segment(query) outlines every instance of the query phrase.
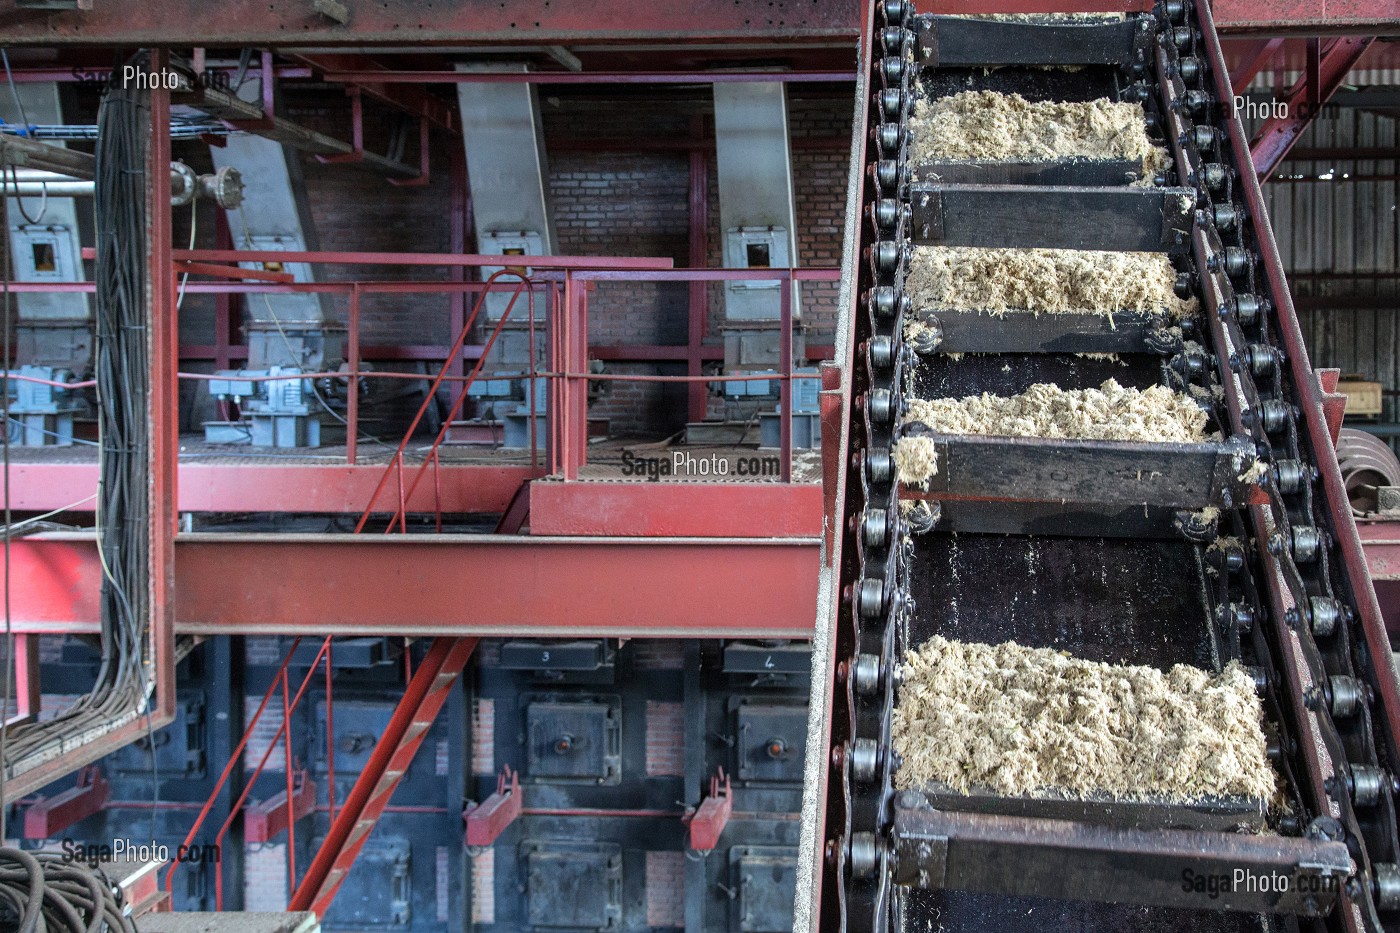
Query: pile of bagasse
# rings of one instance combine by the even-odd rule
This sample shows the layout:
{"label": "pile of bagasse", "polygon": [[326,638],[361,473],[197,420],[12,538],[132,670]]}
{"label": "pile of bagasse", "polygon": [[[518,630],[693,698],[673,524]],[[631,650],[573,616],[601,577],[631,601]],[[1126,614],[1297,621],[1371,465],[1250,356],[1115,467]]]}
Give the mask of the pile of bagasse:
{"label": "pile of bagasse", "polygon": [[[1266,753],[1261,704],[1249,674],[1235,661],[1218,674],[1179,664],[1166,673],[1149,667],[1090,662],[1051,649],[966,643],[936,637],[907,655],[893,723],[894,750],[901,760],[895,781],[901,789],[937,783],[963,793],[979,790],[1005,795],[1160,797],[1183,800],[1233,796],[1272,800],[1278,791]],[[1017,315],[1150,313],[1177,320],[1196,314],[1196,302],[1175,295],[1176,271],[1165,254],[1064,250],[918,247],[906,285],[916,310],[985,314],[1013,319]],[[1168,167],[1165,153],[1148,142],[1141,105],[1102,100],[1085,103],[1030,103],[1016,95],[969,91],[919,104],[913,124],[915,162],[1118,158],[1140,160],[1147,180]],[[904,421],[921,423],[940,433],[1155,442],[1204,442],[1207,416],[1190,397],[1165,387],[1127,388],[1110,379],[1096,389],[1069,390],[1041,383],[1018,395],[913,400]],[[901,438],[895,452],[901,483],[923,489],[938,468],[932,438]],[[922,325],[916,318],[905,325],[911,339]]]}

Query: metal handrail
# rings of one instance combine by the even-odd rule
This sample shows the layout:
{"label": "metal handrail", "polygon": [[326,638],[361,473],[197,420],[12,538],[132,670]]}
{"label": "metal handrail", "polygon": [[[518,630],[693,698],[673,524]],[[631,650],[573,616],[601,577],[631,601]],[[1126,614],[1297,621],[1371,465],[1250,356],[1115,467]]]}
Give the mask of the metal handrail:
{"label": "metal handrail", "polygon": [[[419,408],[380,478],[354,530],[356,534],[363,531],[390,476],[398,478],[398,505],[384,533],[391,533],[397,523],[406,534],[407,505],[429,465],[438,463],[437,452],[446,436],[447,427],[459,412],[488,355],[522,292],[527,293],[531,328],[534,323],[534,298],[531,289],[534,283],[525,274],[506,268],[493,273],[486,281],[487,288],[478,299],[458,335],[441,370],[430,386]],[[410,485],[404,485],[404,454],[427,410],[435,401],[436,395],[448,375],[453,360],[457,358],[489,294],[489,288],[500,276],[512,275],[519,280],[500,319],[493,330],[470,374],[465,378],[460,392],[433,441],[428,455],[419,466]],[[530,360],[530,378],[534,373],[534,359]]]}

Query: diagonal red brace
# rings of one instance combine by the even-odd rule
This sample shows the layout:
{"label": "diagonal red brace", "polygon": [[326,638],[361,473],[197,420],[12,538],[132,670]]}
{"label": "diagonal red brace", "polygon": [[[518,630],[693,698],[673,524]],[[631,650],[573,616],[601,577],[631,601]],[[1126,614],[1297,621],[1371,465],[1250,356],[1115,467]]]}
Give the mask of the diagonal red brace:
{"label": "diagonal red brace", "polygon": [[480,804],[471,806],[463,815],[466,825],[465,844],[470,847],[492,846],[500,836],[521,814],[523,807],[523,799],[516,774],[507,764],[498,778],[497,791]]}
{"label": "diagonal red brace", "polygon": [[106,806],[110,796],[109,785],[96,766],[86,766],[79,773],[77,786],[52,797],[41,799],[25,810],[23,836],[27,839],[50,839]]}
{"label": "diagonal red brace", "polygon": [[[246,806],[244,812],[244,835],[247,842],[266,843],[288,829],[288,810],[287,794],[284,790],[260,802]],[[303,770],[297,774],[298,783],[295,787],[291,806],[292,820],[296,821],[313,812],[316,802],[317,785]]]}
{"label": "diagonal red brace", "polygon": [[1375,36],[1349,36],[1335,39],[1322,51],[1314,69],[1309,68],[1293,87],[1282,109],[1283,114],[1267,120],[1250,146],[1252,160],[1260,182],[1267,180],[1304,131],[1317,118],[1320,107],[1332,97],[1355,64],[1375,40]]}
{"label": "diagonal red brace", "polygon": [[699,851],[710,851],[716,847],[731,815],[733,804],[729,777],[720,768],[716,777],[711,778],[709,795],[684,818],[689,830],[688,848]]}

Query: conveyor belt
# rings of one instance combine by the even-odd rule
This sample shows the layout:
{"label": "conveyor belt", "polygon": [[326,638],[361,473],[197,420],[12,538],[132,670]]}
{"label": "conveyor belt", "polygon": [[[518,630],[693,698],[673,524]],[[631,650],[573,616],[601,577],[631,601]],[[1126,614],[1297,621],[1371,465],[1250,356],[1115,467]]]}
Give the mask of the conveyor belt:
{"label": "conveyor belt", "polygon": [[[856,136],[864,158],[849,237],[844,430],[824,432],[836,489],[829,551],[831,612],[814,653],[814,699],[828,754],[809,760],[812,874],[809,930],[1400,929],[1400,874],[1396,820],[1400,694],[1321,411],[1321,391],[1306,359],[1238,121],[1228,109],[1228,79],[1207,7],[1176,0],[1112,23],[1016,22],[921,15],[906,0],[881,0],[868,27]],[[1253,673],[1282,801],[1007,797],[930,785],[897,792],[890,732],[903,652],[933,637],[1056,648],[1090,660],[1168,667],[1179,662],[1217,670],[1237,660]],[[1178,296],[1199,301],[1196,316],[1172,323],[1155,314],[1121,315],[1122,330],[1091,314],[1017,315],[919,307],[904,287],[914,248],[926,245],[1148,251],[1171,257]],[[1086,101],[1101,97],[1143,103],[1150,137],[1169,150],[1173,168],[1151,180],[1113,160],[911,162],[911,117],[917,100],[968,90],[1016,91],[1032,101]],[[1126,387],[1168,386],[1200,400],[1213,439],[1197,444],[948,435],[904,417],[912,400],[1021,392],[1038,381],[1085,390],[1111,377]],[[925,488],[900,487],[891,454],[900,435],[932,438],[940,466]],[[1285,880],[1271,885],[1240,885],[1236,871]],[[899,500],[928,500],[929,510],[905,514]],[[924,324],[916,346],[904,339],[908,322]]]}

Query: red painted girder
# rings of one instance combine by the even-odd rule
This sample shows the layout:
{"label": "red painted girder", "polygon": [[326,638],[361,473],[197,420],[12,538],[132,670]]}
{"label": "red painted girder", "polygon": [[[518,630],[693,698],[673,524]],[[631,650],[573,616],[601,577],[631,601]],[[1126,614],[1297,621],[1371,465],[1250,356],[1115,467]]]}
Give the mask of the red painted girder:
{"label": "red painted girder", "polygon": [[[532,533],[539,535],[773,538],[813,538],[822,534],[822,487],[817,483],[786,484],[771,482],[694,483],[667,479],[649,483],[641,477],[628,481],[567,483],[542,481],[531,484],[529,513]],[[755,456],[772,456],[769,451]]]}
{"label": "red painted girder", "polygon": [[32,840],[53,839],[65,830],[105,807],[110,797],[110,787],[96,765],[88,765],[80,771],[76,786],[51,797],[43,798],[28,807],[24,812],[23,838]]}
{"label": "red painted girder", "polygon": [[1257,175],[1262,182],[1271,175],[1288,151],[1317,116],[1317,110],[1331,98],[1356,62],[1375,40],[1374,36],[1345,37],[1334,40],[1322,53],[1318,75],[1319,85],[1314,89],[1304,74],[1288,94],[1286,116],[1272,117],[1263,125],[1250,145],[1250,154]]}
{"label": "red painted girder", "polygon": [[1022,14],[1113,12],[1146,12],[1152,9],[1154,0],[933,0],[918,6],[918,12],[949,15],[990,14],[1000,13]]}
{"label": "red painted girder", "polygon": [[480,804],[471,806],[464,814],[465,830],[465,845],[475,847],[492,846],[503,832],[521,815],[523,808],[523,798],[516,773],[507,765],[498,779],[497,791]]}
{"label": "red painted girder", "polygon": [[[820,547],[818,538],[758,539],[708,538],[584,538],[457,535],[263,535],[181,534],[175,545],[176,632],[191,634],[252,634],[515,635],[527,637],[809,637],[813,623]],[[100,569],[91,535],[50,532],[12,541],[13,579],[25,581],[11,595],[16,631],[96,631]]]}
{"label": "red painted girder", "polygon": [[1371,580],[1385,627],[1393,641],[1400,639],[1400,521],[1367,521],[1357,521],[1357,529]]}
{"label": "red painted girder", "polygon": [[[177,261],[244,262],[299,262],[344,265],[374,264],[408,266],[476,267],[507,263],[518,259],[502,255],[367,251],[286,251],[264,250],[174,249],[171,257]],[[542,270],[590,270],[651,271],[674,269],[674,259],[661,257],[573,256],[531,256],[531,268]],[[404,282],[400,285],[407,291],[421,290],[417,282]],[[461,288],[457,283],[444,283],[445,289]]]}
{"label": "red painted girder", "polygon": [[1285,41],[1281,38],[1251,40],[1241,43],[1239,62],[1230,73],[1230,84],[1236,94],[1242,94],[1264,66],[1272,61],[1275,54]]}
{"label": "red painted girder", "polygon": [[419,666],[377,744],[289,904],[290,911],[310,910],[323,917],[423,742],[433,722],[477,644],[477,638],[435,638]]}
{"label": "red painted girder", "polygon": [[458,133],[456,108],[423,87],[387,87],[377,81],[377,72],[384,70],[384,66],[369,56],[354,54],[329,54],[297,52],[290,56],[305,63],[318,72],[356,70],[370,73],[370,78],[350,85],[358,88],[366,95],[409,114],[426,118],[431,123],[454,134]]}
{"label": "red painted girder", "polygon": [[[383,464],[335,464],[203,463],[189,459],[178,466],[178,508],[185,512],[304,512],[359,513],[383,471]],[[18,511],[46,511],[77,503],[71,511],[93,512],[97,475],[96,464],[11,462],[11,508]],[[498,513],[504,511],[520,484],[543,474],[543,469],[525,466],[441,465],[441,509],[449,513]],[[435,490],[427,484],[416,491],[408,503],[411,511],[433,511]]]}
{"label": "red painted girder", "polygon": [[1400,4],[1395,0],[1215,0],[1212,9],[1217,28],[1224,33],[1252,32],[1259,33],[1289,33],[1299,35],[1375,35],[1393,31],[1395,22],[1400,16]]}
{"label": "red painted girder", "polygon": [[214,5],[204,0],[104,0],[85,12],[10,13],[0,19],[8,44],[60,45],[78,43],[112,46],[198,43],[231,46],[311,46],[383,43],[406,45],[513,43],[550,44],[664,39],[675,42],[780,40],[789,42],[853,39],[858,18],[858,0],[812,3],[807,0],[775,0],[772,6],[759,7],[726,0],[690,0],[684,3],[643,5],[615,0],[580,3],[551,0],[516,0],[504,6],[472,0],[397,0],[393,3],[353,4],[351,21],[343,25],[316,12],[311,3],[271,4],[258,0],[228,0]]}
{"label": "red painted girder", "polygon": [[[262,843],[270,841],[288,829],[288,811],[287,793],[285,789],[261,802],[246,805],[244,809],[244,840],[251,843]],[[304,770],[297,774],[298,783],[294,790],[291,809],[293,822],[299,820],[315,810],[317,785]]]}

